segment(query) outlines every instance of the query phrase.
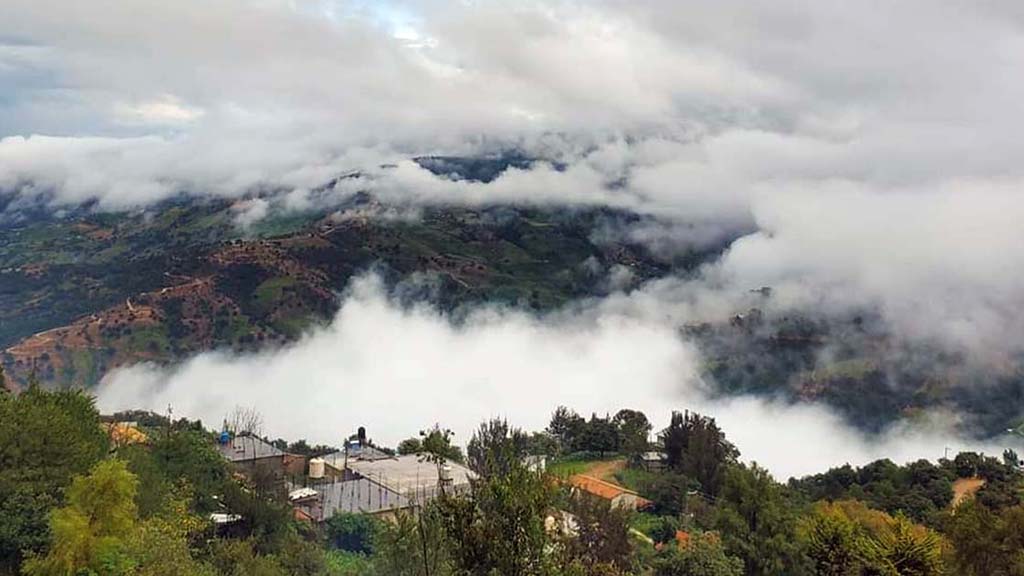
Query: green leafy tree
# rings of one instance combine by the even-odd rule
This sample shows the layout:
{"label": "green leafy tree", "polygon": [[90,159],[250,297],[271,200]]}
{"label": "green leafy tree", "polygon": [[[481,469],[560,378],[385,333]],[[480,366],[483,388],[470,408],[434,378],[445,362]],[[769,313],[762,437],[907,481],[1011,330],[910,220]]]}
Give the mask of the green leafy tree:
{"label": "green leafy tree", "polygon": [[832,503],[820,502],[801,520],[798,529],[798,536],[803,545],[805,553],[811,561],[813,574],[820,576],[860,576],[870,574],[891,574],[891,567],[887,567],[882,560],[882,548],[878,540],[882,533],[887,532],[893,519],[883,512],[871,509],[857,501],[847,500]]}
{"label": "green leafy tree", "polygon": [[614,415],[613,422],[618,432],[620,451],[633,463],[639,462],[643,454],[648,451],[648,440],[652,427],[646,416],[640,411],[628,409],[622,409]]}
{"label": "green leafy tree", "polygon": [[472,470],[482,476],[490,476],[507,474],[514,468],[520,465],[527,452],[527,437],[521,430],[511,427],[505,419],[493,419],[482,424],[474,434],[467,446],[467,463]]}
{"label": "green leafy tree", "polygon": [[401,441],[397,447],[397,453],[400,455],[406,455],[417,454],[422,451],[422,445],[419,438],[412,437]]}
{"label": "green leafy tree", "polygon": [[225,539],[214,541],[211,547],[210,560],[218,574],[225,576],[289,576],[278,558],[274,555],[262,555],[257,552],[255,542],[251,539]]}
{"label": "green leafy tree", "polygon": [[13,569],[20,563],[23,551],[41,551],[49,539],[49,510],[58,503],[75,475],[84,474],[108,452],[108,439],[102,428],[92,398],[78,391],[48,392],[35,385],[16,395],[0,395],[0,571]]}
{"label": "green leafy tree", "polygon": [[526,442],[526,449],[528,454],[533,455],[542,455],[550,457],[554,457],[558,454],[559,450],[558,440],[551,434],[542,430],[541,432],[534,432],[528,435]]}
{"label": "green leafy tree", "polygon": [[167,493],[160,509],[149,518],[139,523],[126,540],[128,553],[132,559],[134,565],[131,575],[136,576],[213,576],[215,572],[213,567],[196,559],[189,543],[200,536],[207,528],[207,522],[189,510],[192,497],[188,490],[176,489]]}
{"label": "green leafy tree", "polygon": [[957,476],[961,478],[973,477],[977,475],[979,467],[982,461],[982,456],[974,452],[962,452],[957,454],[953,462]]}
{"label": "green leafy tree", "polygon": [[654,561],[654,576],[742,576],[744,572],[743,562],[738,558],[728,555],[718,535],[713,533],[705,533],[692,536],[685,546],[668,545]]}
{"label": "green leafy tree", "polygon": [[392,521],[382,523],[374,541],[374,554],[372,558],[373,573],[382,576],[447,576],[454,573],[449,560],[448,544],[441,513],[436,505],[428,505],[418,513],[398,511]]}
{"label": "green leafy tree", "polygon": [[565,453],[580,450],[579,444],[587,424],[586,420],[573,411],[563,406],[559,406],[553,414],[547,431],[558,440],[561,452]]}
{"label": "green leafy tree", "polygon": [[367,515],[357,514],[339,513],[328,519],[325,528],[328,544],[333,548],[361,554],[371,554],[373,550],[373,543],[375,535],[379,529],[379,522]]}
{"label": "green leafy tree", "polygon": [[219,452],[215,449],[211,438],[205,433],[189,429],[173,430],[166,434],[157,434],[153,439],[150,452],[159,470],[165,478],[175,482],[184,481],[191,487],[195,500],[194,505],[197,511],[206,513],[216,511],[219,505],[218,500],[224,491],[228,476],[227,464]]}
{"label": "green leafy tree", "polygon": [[420,438],[421,448],[419,452],[424,460],[442,466],[446,459],[461,463],[465,460],[461,449],[452,442],[454,434],[450,429],[443,429],[436,423],[432,428],[420,431]]}
{"label": "green leafy tree", "polygon": [[496,574],[511,576],[537,575],[550,573],[551,567],[547,553],[549,541],[544,522],[554,502],[554,487],[547,477],[518,464],[505,474],[488,476],[472,482],[469,494],[441,497],[436,502],[445,534],[452,563],[457,573],[482,576]]}
{"label": "green leafy tree", "polygon": [[956,573],[965,576],[1015,576],[1024,575],[1024,505],[1001,510],[997,513],[978,501],[966,501],[958,506],[948,519],[945,529],[952,545]]}
{"label": "green leafy tree", "polygon": [[943,574],[944,568],[942,557],[942,542],[938,535],[924,527],[915,525],[902,514],[898,514],[891,523],[888,530],[881,537],[879,543],[882,565],[890,569],[892,574],[903,576],[937,576]]}
{"label": "green leafy tree", "polygon": [[241,516],[241,520],[235,526],[254,543],[259,554],[270,554],[280,549],[284,543],[292,533],[291,519],[292,511],[284,495],[277,486],[273,489],[261,488],[259,479],[249,479],[244,484],[237,482],[226,482],[223,502],[227,512]]}
{"label": "green leafy tree", "polygon": [[618,451],[619,445],[619,435],[616,427],[609,416],[602,417],[592,414],[591,418],[584,427],[582,435],[578,440],[578,449],[599,453],[602,457],[605,453]]}
{"label": "green leafy tree", "polygon": [[30,557],[24,564],[23,571],[27,576],[53,576],[85,573],[118,574],[126,572],[134,565],[125,542],[131,535],[137,516],[135,501],[137,481],[122,460],[107,460],[96,465],[88,476],[76,477],[67,493],[67,505],[53,512],[50,522],[52,541],[49,551],[45,556]]}
{"label": "green leafy tree", "polygon": [[791,505],[784,497],[779,486],[765,469],[753,464],[748,467],[744,465],[732,465],[726,471],[714,518],[714,524],[721,534],[727,550],[743,560],[746,573],[752,576],[801,573],[804,567],[803,557],[800,553],[796,539],[796,519]]}
{"label": "green leafy tree", "polygon": [[863,561],[862,538],[855,523],[845,516],[836,514],[818,513],[806,521],[804,538],[806,542],[806,552],[813,563],[814,573],[818,576],[856,576],[861,574]]}
{"label": "green leafy tree", "polygon": [[564,556],[563,561],[563,570],[580,569],[587,574],[624,574],[630,569],[633,552],[633,544],[629,536],[631,512],[624,507],[612,506],[610,501],[585,493],[577,493],[569,497],[567,508],[575,517],[576,533],[561,540]]}

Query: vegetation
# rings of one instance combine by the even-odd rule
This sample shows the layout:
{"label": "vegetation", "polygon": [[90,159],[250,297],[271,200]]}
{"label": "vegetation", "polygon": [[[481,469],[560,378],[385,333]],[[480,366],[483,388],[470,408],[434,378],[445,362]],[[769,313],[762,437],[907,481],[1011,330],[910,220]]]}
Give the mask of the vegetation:
{"label": "vegetation", "polygon": [[[1024,568],[1024,506],[1020,501],[1024,478],[1015,453],[996,458],[966,452],[937,464],[921,461],[900,466],[884,460],[858,468],[846,466],[781,485],[758,465],[739,462],[739,453],[711,418],[688,412],[675,413],[655,444],[639,437],[652,427],[643,414],[622,410],[614,417],[583,418],[559,407],[546,434],[529,434],[500,419],[483,422],[466,446],[465,461],[478,474],[467,489],[442,491],[436,499],[385,518],[339,513],[320,525],[297,521],[284,495],[282,476],[268,469],[233,470],[214,448],[215,438],[199,423],[136,412],[119,415],[136,420],[148,439],[141,443],[111,446],[91,399],[80,392],[48,392],[32,386],[20,393],[0,396],[0,574],[51,575],[79,574],[176,576],[181,575],[482,575],[726,576],[749,575],[1018,575]],[[558,475],[529,466],[525,456],[553,449],[545,438],[554,439],[555,465],[584,471],[593,464],[576,452],[633,464],[616,472],[613,479],[637,491],[652,504],[641,511],[612,505],[610,500],[569,488]],[[463,455],[446,428],[433,425],[404,448],[438,464]],[[986,479],[986,488],[951,509],[950,482],[965,476]],[[649,469],[634,456],[651,451],[665,453],[664,467]],[[258,414],[238,418],[239,429],[258,427]],[[235,520],[219,527],[209,520],[212,511]],[[614,448],[603,444],[613,435]]]}
{"label": "vegetation", "polygon": [[[327,211],[275,215],[244,230],[232,224],[236,213],[229,202],[177,200],[160,205],[145,213],[93,213],[75,210],[63,217],[37,215],[0,222],[0,343],[9,378],[23,385],[34,366],[44,382],[62,385],[93,384],[110,368],[143,360],[169,361],[212,348],[250,349],[296,339],[307,327],[330,318],[338,306],[335,296],[355,274],[376,268],[401,298],[429,297],[447,311],[484,300],[536,310],[549,310],[576,298],[600,294],[605,288],[595,280],[592,263],[602,268],[628,263],[638,282],[700,263],[701,255],[675,263],[662,261],[638,245],[594,241],[594,231],[628,215],[606,210],[568,210],[501,207],[426,209],[418,220],[357,218],[332,220]],[[358,215],[376,206],[369,198],[361,196],[338,209]],[[32,334],[55,329],[44,342],[25,342]],[[410,278],[429,279],[429,288],[422,282],[401,282]]]}

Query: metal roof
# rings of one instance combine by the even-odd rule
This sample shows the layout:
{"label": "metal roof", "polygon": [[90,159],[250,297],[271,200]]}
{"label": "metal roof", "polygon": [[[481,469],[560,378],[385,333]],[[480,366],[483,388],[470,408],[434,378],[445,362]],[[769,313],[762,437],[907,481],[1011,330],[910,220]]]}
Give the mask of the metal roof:
{"label": "metal roof", "polygon": [[324,521],[339,513],[354,513],[371,514],[411,507],[411,501],[402,495],[380,484],[365,478],[356,479],[316,485],[316,491],[320,495],[315,501],[296,504],[296,508],[301,510],[313,518]]}
{"label": "metal roof", "polygon": [[[407,455],[371,461],[349,459],[348,468],[360,476],[372,480],[408,497],[424,502],[437,495],[439,480],[439,470],[435,463],[421,461],[418,455]],[[457,489],[467,486],[475,474],[467,468],[448,459],[445,464],[453,487]]]}
{"label": "metal roof", "polygon": [[232,462],[241,462],[266,458],[283,456],[285,452],[256,436],[245,435],[232,437],[227,444],[217,444],[218,449],[225,458]]}

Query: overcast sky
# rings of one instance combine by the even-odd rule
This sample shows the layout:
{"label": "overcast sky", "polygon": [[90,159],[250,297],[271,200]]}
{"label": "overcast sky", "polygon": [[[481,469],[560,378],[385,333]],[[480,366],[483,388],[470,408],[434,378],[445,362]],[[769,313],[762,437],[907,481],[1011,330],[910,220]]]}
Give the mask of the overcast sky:
{"label": "overcast sky", "polygon": [[[729,293],[772,284],[780,305],[842,309],[867,305],[877,309],[899,335],[944,344],[995,364],[1020,353],[1024,339],[1024,198],[1020,192],[1024,170],[1024,4],[1017,0],[796,1],[672,0],[346,2],[338,0],[4,0],[0,7],[0,190],[59,207],[97,198],[101,210],[143,206],[178,192],[232,196],[274,186],[298,202],[261,205],[248,219],[301,203],[305,191],[351,169],[365,173],[332,191],[340,199],[362,188],[394,202],[421,204],[535,203],[614,206],[654,216],[660,225],[631,232],[659,246],[719,239],[731,232],[745,233],[698,283],[702,295],[713,285]],[[490,184],[455,182],[429,174],[408,159],[415,154],[478,154],[513,148],[560,163],[510,171]],[[678,302],[680,286],[657,291],[659,306]]]}

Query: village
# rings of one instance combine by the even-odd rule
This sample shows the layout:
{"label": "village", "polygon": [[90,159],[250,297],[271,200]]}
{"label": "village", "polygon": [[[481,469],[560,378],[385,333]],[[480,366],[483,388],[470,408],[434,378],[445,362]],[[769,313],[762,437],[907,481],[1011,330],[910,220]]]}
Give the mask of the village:
{"label": "village", "polygon": [[[338,514],[364,514],[387,522],[399,513],[414,513],[441,495],[451,496],[469,493],[471,482],[479,476],[463,463],[451,458],[428,458],[422,453],[401,453],[374,445],[362,426],[344,442],[341,449],[316,453],[296,453],[251,431],[235,432],[225,419],[223,430],[214,437],[216,450],[239,477],[249,480],[283,487],[295,521],[321,526]],[[584,494],[605,501],[612,507],[632,511],[648,509],[653,504],[635,491],[598,476],[569,470],[550,476],[574,494]],[[136,421],[115,421],[105,424],[113,446],[147,442],[146,435]],[[665,467],[664,454],[658,451],[644,451],[635,462],[646,471],[659,471]],[[221,533],[231,534],[232,525],[242,520],[240,515],[214,511],[208,518]],[[570,512],[560,511],[547,519],[548,528],[574,532],[575,520]],[[541,454],[523,454],[521,464],[531,472],[542,473],[546,471],[549,456]],[[627,463],[623,460],[613,460],[616,470]]]}

